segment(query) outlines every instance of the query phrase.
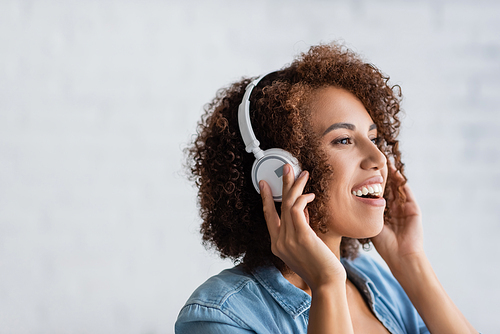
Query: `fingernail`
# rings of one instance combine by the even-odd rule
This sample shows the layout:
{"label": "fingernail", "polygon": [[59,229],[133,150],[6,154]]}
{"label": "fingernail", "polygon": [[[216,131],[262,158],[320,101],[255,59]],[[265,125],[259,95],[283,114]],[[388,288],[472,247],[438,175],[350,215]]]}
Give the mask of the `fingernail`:
{"label": "fingernail", "polygon": [[259,181],[259,188],[262,192],[263,186],[263,181],[261,181],[263,180]]}
{"label": "fingernail", "polygon": [[283,174],[286,175],[290,172],[290,166],[286,164],[285,166],[284,164],[283,170]]}
{"label": "fingernail", "polygon": [[302,171],[299,176],[299,178],[304,177],[307,173],[307,171]]}

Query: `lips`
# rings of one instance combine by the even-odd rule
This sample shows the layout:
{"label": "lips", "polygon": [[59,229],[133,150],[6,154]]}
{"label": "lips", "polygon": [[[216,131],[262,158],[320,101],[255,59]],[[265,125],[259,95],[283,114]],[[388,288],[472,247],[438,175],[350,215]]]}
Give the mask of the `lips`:
{"label": "lips", "polygon": [[387,201],[383,198],[384,186],[383,188],[384,180],[382,176],[378,175],[367,179],[364,181],[354,186],[351,191],[352,195],[354,195],[357,200],[363,203],[376,207],[385,207]]}
{"label": "lips", "polygon": [[365,197],[378,198],[382,197],[383,193],[383,186],[384,180],[382,176],[378,175],[367,179],[364,181],[356,185],[352,188],[351,192],[354,196],[361,197]]}
{"label": "lips", "polygon": [[385,198],[381,197],[382,198],[375,198],[359,197],[355,196],[354,198],[359,201],[365,204],[367,204],[376,207],[385,207],[386,203],[386,202]]}

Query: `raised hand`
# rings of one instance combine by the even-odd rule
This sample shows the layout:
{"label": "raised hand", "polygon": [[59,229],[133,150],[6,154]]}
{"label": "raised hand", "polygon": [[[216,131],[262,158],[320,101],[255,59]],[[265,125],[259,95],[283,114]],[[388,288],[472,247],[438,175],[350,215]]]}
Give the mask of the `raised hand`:
{"label": "raised hand", "polygon": [[[401,207],[397,201],[392,201],[390,209],[392,214],[391,221],[385,224],[380,234],[372,238],[372,241],[379,253],[391,268],[399,265],[401,261],[411,256],[419,256],[423,255],[423,234],[421,212],[414,196],[408,184],[404,184],[403,190],[406,196],[406,200]],[[397,190],[397,186],[401,185],[404,181],[403,176],[390,165],[389,172],[394,181],[394,187],[392,190],[393,195]]]}
{"label": "raised hand", "polygon": [[[380,234],[371,239],[377,250],[389,266],[392,272],[403,288],[423,319],[431,333],[478,333],[454,304],[438,280],[423,250],[423,234],[420,209],[409,186],[405,183],[403,190],[406,196],[406,200],[401,207],[394,201],[391,206],[392,218],[390,222],[386,224]],[[390,168],[391,177],[396,181],[392,193],[397,192],[397,186],[404,182],[402,175],[393,168]]]}
{"label": "raised hand", "polygon": [[309,218],[307,208],[307,204],[314,200],[315,194],[302,194],[310,173],[306,171],[302,172],[296,181],[289,165],[284,165],[281,217],[277,213],[270,188],[265,181],[261,181],[260,185],[264,214],[271,239],[271,247],[274,254],[284,261],[286,265],[303,279],[312,291],[323,286],[340,283],[345,285],[346,277],[345,269],[335,255],[317,235],[309,225]]}

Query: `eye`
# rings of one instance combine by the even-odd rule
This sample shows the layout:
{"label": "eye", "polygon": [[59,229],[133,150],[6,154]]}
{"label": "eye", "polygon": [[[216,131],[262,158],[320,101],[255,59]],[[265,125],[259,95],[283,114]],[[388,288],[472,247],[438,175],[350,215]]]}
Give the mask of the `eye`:
{"label": "eye", "polygon": [[376,137],[370,140],[376,145],[379,145],[381,141],[381,138],[380,137]]}
{"label": "eye", "polygon": [[332,142],[333,144],[348,145],[352,143],[352,141],[350,137],[343,137],[336,139]]}

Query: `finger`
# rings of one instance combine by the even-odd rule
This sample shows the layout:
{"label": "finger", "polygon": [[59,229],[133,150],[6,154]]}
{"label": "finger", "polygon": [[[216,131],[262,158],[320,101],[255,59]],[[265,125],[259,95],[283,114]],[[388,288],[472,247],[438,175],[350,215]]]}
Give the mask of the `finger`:
{"label": "finger", "polygon": [[396,193],[398,193],[398,190],[400,186],[404,184],[406,180],[404,176],[392,165],[389,165],[389,176],[391,180],[390,187],[390,192],[388,198],[388,199],[391,203],[395,204],[394,200],[396,197]]}
{"label": "finger", "polygon": [[263,211],[267,226],[271,237],[271,241],[275,240],[278,238],[280,230],[280,218],[277,212],[275,207],[271,189],[264,179],[259,182],[259,186],[263,205]]}
{"label": "finger", "polygon": [[293,223],[289,211],[295,200],[294,198],[290,198],[289,191],[295,181],[293,169],[290,164],[285,164],[283,168],[283,172],[282,183],[283,181],[282,190],[281,218],[282,231],[281,229],[281,237],[285,239],[288,238],[287,232],[293,231]]}
{"label": "finger", "polygon": [[408,183],[406,183],[403,188],[404,191],[406,196],[406,202],[416,202],[416,199]]}
{"label": "finger", "polygon": [[397,187],[398,186],[402,184],[406,181],[405,177],[402,175],[400,171],[396,169],[393,165],[389,165],[389,169],[390,175],[394,181],[394,183]]}
{"label": "finger", "polygon": [[[283,199],[287,197],[289,191],[293,185],[295,181],[295,176],[293,170],[293,169],[290,164],[285,164],[283,168],[282,185],[282,197]],[[282,203],[285,204],[286,206],[286,203]]]}
{"label": "finger", "polygon": [[307,171],[303,171],[299,176],[293,185],[288,192],[288,196],[291,198],[297,198],[301,195],[302,195],[306,184],[309,178],[309,174]]}
{"label": "finger", "polygon": [[312,230],[309,224],[308,214],[306,213],[307,209],[307,204],[311,202],[315,199],[315,193],[305,194],[300,196],[296,201],[291,210],[292,222],[293,220],[295,232],[299,234],[308,233]]}
{"label": "finger", "polygon": [[[294,204],[296,200],[303,192],[305,186],[309,177],[309,173],[306,171],[302,171],[296,180],[294,180],[290,187],[289,180],[287,180],[287,186],[286,184],[287,192],[283,196],[282,207],[288,209]],[[294,177],[293,175],[290,177]]]}
{"label": "finger", "polygon": [[386,163],[387,161],[387,165],[389,169],[390,170],[395,170],[394,164],[392,162],[390,158],[387,158]]}
{"label": "finger", "polygon": [[282,221],[282,225],[285,225],[284,234],[285,238],[294,238],[296,229],[294,225],[294,219],[291,214],[291,209],[295,204],[297,200],[302,194],[309,175],[307,171],[303,171],[299,176],[294,182],[292,186],[288,191],[286,195],[283,199],[282,210],[282,216],[281,214]]}

